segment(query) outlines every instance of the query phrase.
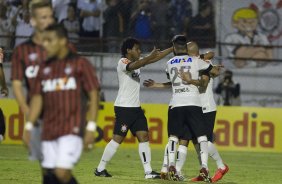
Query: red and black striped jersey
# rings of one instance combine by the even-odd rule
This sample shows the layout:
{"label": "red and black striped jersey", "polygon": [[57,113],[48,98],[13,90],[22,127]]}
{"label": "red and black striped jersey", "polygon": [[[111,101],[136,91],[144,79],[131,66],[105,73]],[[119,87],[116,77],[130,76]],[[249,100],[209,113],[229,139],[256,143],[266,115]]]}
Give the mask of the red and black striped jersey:
{"label": "red and black striped jersey", "polygon": [[81,125],[85,115],[82,112],[82,97],[83,91],[89,92],[95,89],[99,89],[99,83],[96,74],[95,69],[86,58],[76,55],[78,54],[71,53],[64,59],[52,59],[42,63],[39,70],[37,78],[36,78],[34,90],[31,94],[41,94],[43,98],[43,127],[42,140],[52,140],[67,134],[80,134]]}
{"label": "red and black striped jersey", "polygon": [[29,93],[31,89],[34,85],[33,84],[35,80],[37,73],[39,69],[39,64],[46,60],[46,52],[43,48],[43,47],[33,42],[32,39],[30,39],[16,47],[13,52],[11,63],[12,61],[11,76],[11,80],[18,80],[22,81],[24,80],[26,84],[28,93],[28,99],[30,98],[30,94]]}

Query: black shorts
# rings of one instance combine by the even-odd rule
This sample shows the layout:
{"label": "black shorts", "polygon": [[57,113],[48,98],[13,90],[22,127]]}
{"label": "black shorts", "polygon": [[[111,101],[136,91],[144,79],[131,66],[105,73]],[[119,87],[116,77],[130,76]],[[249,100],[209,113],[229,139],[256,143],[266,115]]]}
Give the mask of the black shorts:
{"label": "black shorts", "polygon": [[114,134],[118,135],[123,136],[125,137],[129,129],[131,131],[134,136],[136,136],[136,132],[139,131],[147,131],[148,133],[148,129],[147,120],[141,107],[119,107],[115,106],[114,108],[116,119],[114,129]]}
{"label": "black shorts", "polygon": [[6,128],[5,127],[5,122],[4,115],[1,108],[0,109],[0,134],[4,136]]}
{"label": "black shorts", "polygon": [[207,132],[207,137],[210,142],[213,142],[213,133],[215,122],[216,115],[216,111],[211,111],[213,112],[204,113],[205,125],[207,129],[208,133]]}
{"label": "black shorts", "polygon": [[176,136],[180,139],[188,140],[192,140],[193,137],[197,137],[205,135],[207,135],[207,130],[205,126],[205,124],[204,117],[202,112],[202,108],[197,106],[184,106],[182,107],[176,107],[172,109],[169,110],[168,117],[168,134]]}

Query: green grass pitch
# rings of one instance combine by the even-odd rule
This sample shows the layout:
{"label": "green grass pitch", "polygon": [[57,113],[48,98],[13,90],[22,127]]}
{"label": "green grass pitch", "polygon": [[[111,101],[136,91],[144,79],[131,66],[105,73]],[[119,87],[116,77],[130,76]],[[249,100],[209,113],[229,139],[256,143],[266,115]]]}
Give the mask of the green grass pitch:
{"label": "green grass pitch", "polygon": [[[97,166],[103,152],[103,148],[96,148],[91,151],[83,153],[80,161],[75,168],[74,173],[80,184],[128,184],[151,183],[161,184],[176,183],[176,182],[160,180],[145,180],[143,170],[137,149],[129,149],[121,146],[112,160],[108,165],[107,170],[114,176],[111,178],[106,178],[94,177],[93,172],[94,168]],[[282,153],[265,153],[243,152],[221,152],[221,155],[225,162],[229,165],[230,169],[229,173],[220,181],[217,183],[234,184],[282,184]],[[37,162],[31,162],[27,160],[27,151],[23,146],[15,145],[6,145],[0,144],[0,184],[37,184],[41,183],[41,179],[39,166]],[[196,176],[199,168],[197,159],[194,150],[189,150],[187,159],[183,170],[185,175],[189,178]],[[163,150],[157,149],[152,149],[152,166],[155,171],[160,171],[163,158]],[[216,165],[210,158],[209,160],[210,174],[213,175]],[[179,182],[182,183],[190,183],[188,182]]]}

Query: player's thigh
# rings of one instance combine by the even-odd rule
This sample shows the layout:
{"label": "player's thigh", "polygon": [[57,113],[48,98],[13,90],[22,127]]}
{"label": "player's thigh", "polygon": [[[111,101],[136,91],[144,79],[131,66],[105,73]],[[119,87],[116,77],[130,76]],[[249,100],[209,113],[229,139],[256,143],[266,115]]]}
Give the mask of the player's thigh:
{"label": "player's thigh", "polygon": [[179,138],[184,136],[187,130],[185,123],[185,115],[183,109],[183,107],[176,107],[171,109],[168,115],[168,135],[171,136],[175,136]]}
{"label": "player's thigh", "polygon": [[75,164],[79,161],[83,148],[83,142],[82,138],[76,135],[73,135],[72,134],[68,135],[62,136],[58,138],[58,150],[56,162],[56,168],[68,169],[71,170]]}
{"label": "player's thigh", "polygon": [[196,137],[207,135],[208,133],[205,123],[204,114],[203,116],[202,108],[197,106],[188,106],[187,109],[188,114],[187,112],[186,114],[187,122],[193,134],[193,137],[198,138]]}
{"label": "player's thigh", "polygon": [[204,113],[205,124],[207,129],[207,133],[208,131],[207,136],[209,141],[212,142],[213,142],[213,133],[215,121],[216,115],[216,111],[211,111],[213,112]]}
{"label": "player's thigh", "polygon": [[115,135],[119,135],[124,137],[126,136],[129,129],[134,122],[136,118],[136,110],[135,108],[121,107],[116,107],[116,106],[114,107],[115,113],[116,118],[114,128],[114,133]]}
{"label": "player's thigh", "polygon": [[134,136],[137,136],[137,132],[139,132],[138,135],[138,139],[144,137],[146,140],[148,137],[148,123],[143,111],[142,110],[141,108],[137,110],[135,115],[135,119],[130,128],[131,131]]}

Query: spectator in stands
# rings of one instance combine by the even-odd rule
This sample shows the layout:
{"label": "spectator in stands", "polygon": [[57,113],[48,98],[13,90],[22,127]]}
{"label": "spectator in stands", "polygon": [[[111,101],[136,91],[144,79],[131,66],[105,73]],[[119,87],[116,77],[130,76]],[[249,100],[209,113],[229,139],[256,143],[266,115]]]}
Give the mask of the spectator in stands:
{"label": "spectator in stands", "polygon": [[190,2],[186,0],[172,0],[170,3],[169,7],[169,11],[168,14],[171,19],[171,34],[173,34],[169,36],[180,34],[185,34],[185,32],[192,17],[192,6]]}
{"label": "spectator in stands", "polygon": [[151,5],[149,1],[150,0],[140,0],[137,9],[132,13],[131,17],[131,21],[132,35],[133,36],[138,39],[142,40],[146,40],[151,39],[153,35],[152,26],[151,16],[152,14],[150,6]]}
{"label": "spectator in stands", "polygon": [[199,43],[199,46],[204,48],[211,47],[215,47],[215,32],[214,23],[213,8],[211,3],[207,3],[203,4],[200,4],[199,9],[199,13],[194,17],[192,19],[187,30],[187,37],[192,40]]}
{"label": "spectator in stands", "polygon": [[18,44],[22,43],[30,37],[33,32],[33,28],[30,23],[30,15],[28,9],[24,9],[26,10],[20,11],[20,12],[17,19],[17,23],[15,33],[15,38],[16,36],[15,42],[15,46],[20,45]]}
{"label": "spectator in stands", "polygon": [[11,45],[11,36],[13,36],[13,29],[12,20],[8,18],[6,14],[7,12],[7,6],[6,8],[5,4],[0,4],[0,47],[9,48]]}
{"label": "spectator in stands", "polygon": [[68,4],[67,14],[67,18],[62,21],[63,24],[66,29],[68,34],[68,38],[69,38],[71,42],[75,43],[78,42],[80,27],[79,21],[75,14],[76,12],[76,6],[73,4]]}
{"label": "spectator in stands", "polygon": [[101,24],[100,18],[101,12],[101,4],[100,0],[77,0],[77,7],[80,11],[80,18],[82,18],[82,25],[81,36],[86,37],[98,37],[100,36]]}
{"label": "spectator in stands", "polygon": [[156,1],[152,3],[152,10],[158,10],[156,11],[152,11],[153,30],[154,34],[154,38],[155,40],[160,41],[168,40],[168,28],[170,23],[168,23],[168,15],[167,13],[169,8],[167,0],[156,0]]}
{"label": "spectator in stands", "polygon": [[123,23],[124,29],[123,27],[124,33],[123,37],[127,37],[131,35],[130,22],[131,15],[135,8],[136,8],[137,4],[137,2],[132,0],[121,0],[119,6],[120,12],[122,13],[123,19],[124,20]]}
{"label": "spectator in stands", "polygon": [[233,76],[233,72],[229,70],[226,70],[224,74],[224,76],[223,81],[220,82],[216,88],[215,92],[219,95],[218,102],[219,105],[230,106],[239,106],[241,105],[240,94],[240,84],[233,81],[232,76]]}
{"label": "spectator in stands", "polygon": [[118,52],[119,50],[119,37],[120,39],[123,35],[124,29],[123,22],[123,17],[118,5],[119,1],[117,0],[107,0],[106,2],[108,6],[107,7],[103,13],[104,21],[104,37],[108,39],[108,51],[113,52]]}
{"label": "spectator in stands", "polygon": [[68,14],[68,7],[70,6],[68,6],[71,2],[71,0],[52,0],[52,5],[56,19],[57,19],[57,22],[61,22],[63,20],[67,18]]}

